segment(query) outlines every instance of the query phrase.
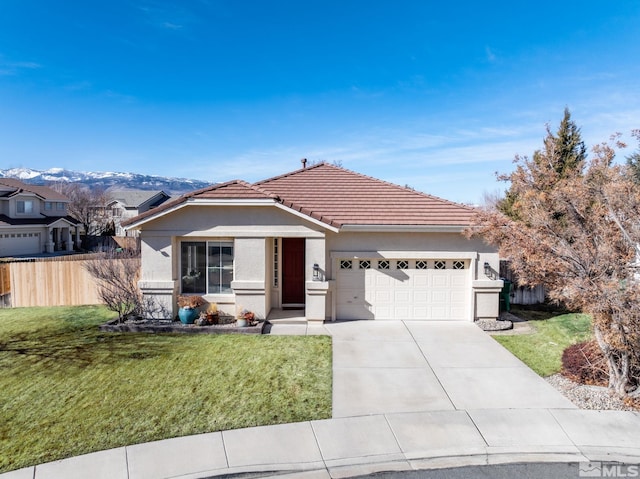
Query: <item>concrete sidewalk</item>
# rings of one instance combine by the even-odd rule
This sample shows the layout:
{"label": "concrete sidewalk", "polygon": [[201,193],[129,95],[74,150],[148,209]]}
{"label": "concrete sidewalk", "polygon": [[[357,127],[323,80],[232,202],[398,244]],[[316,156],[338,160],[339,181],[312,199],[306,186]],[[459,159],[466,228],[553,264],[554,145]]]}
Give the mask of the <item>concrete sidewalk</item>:
{"label": "concrete sidewalk", "polygon": [[66,479],[83,478],[127,479],[202,478],[235,473],[257,473],[261,477],[284,474],[288,477],[337,478],[388,470],[403,470],[516,462],[571,462],[616,461],[640,465],[640,414],[631,412],[579,410],[544,381],[473,324],[458,322],[362,322],[329,323],[315,328],[304,325],[283,325],[272,330],[273,334],[329,334],[333,335],[334,373],[333,419],[228,431],[177,438],[108,450],[27,468],[0,475],[0,479]]}
{"label": "concrete sidewalk", "polygon": [[288,472],[296,474],[290,477],[337,478],[390,470],[403,470],[519,462],[571,462],[618,461],[629,464],[640,464],[640,414],[615,411],[589,411],[570,409],[490,409],[486,410],[449,410],[362,416],[235,430],[183,437],[108,450],[27,468],[1,475],[1,479],[119,479],[202,478],[225,474],[260,472],[262,477]]}

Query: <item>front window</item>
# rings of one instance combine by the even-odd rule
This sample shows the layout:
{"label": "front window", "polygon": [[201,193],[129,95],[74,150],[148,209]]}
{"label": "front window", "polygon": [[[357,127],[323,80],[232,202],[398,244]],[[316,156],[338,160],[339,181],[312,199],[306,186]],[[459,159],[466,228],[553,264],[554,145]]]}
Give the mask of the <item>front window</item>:
{"label": "front window", "polygon": [[208,242],[208,293],[213,294],[217,294],[232,293],[231,286],[231,282],[233,279],[233,242]]}
{"label": "front window", "polygon": [[183,294],[225,294],[232,293],[231,284],[233,277],[233,243],[229,241],[212,241],[208,242],[181,242],[181,289]]}
{"label": "front window", "polygon": [[51,211],[53,209],[52,202],[48,201],[46,201],[45,204],[45,210],[47,211]]}
{"label": "front window", "polygon": [[18,200],[17,203],[17,213],[24,214],[31,214],[33,211],[33,201],[29,200]]}
{"label": "front window", "polygon": [[56,207],[58,211],[64,211],[65,209],[65,203],[61,202],[57,202]]}

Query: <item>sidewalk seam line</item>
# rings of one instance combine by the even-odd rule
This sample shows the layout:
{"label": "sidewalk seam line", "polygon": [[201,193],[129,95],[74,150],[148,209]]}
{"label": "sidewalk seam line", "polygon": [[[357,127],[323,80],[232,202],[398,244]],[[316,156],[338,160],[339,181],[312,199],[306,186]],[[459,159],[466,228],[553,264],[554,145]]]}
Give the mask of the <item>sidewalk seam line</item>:
{"label": "sidewalk seam line", "polygon": [[129,446],[125,446],[124,450],[125,454],[125,463],[126,467],[127,479],[130,479],[130,474],[128,458],[128,450]]}
{"label": "sidewalk seam line", "polygon": [[429,362],[424,352],[410,329],[408,328],[407,321],[403,320],[402,319],[402,323],[413,340],[416,346],[420,352],[426,363],[429,370],[430,370],[446,396],[454,410],[459,410],[456,404],[450,396],[449,393],[442,383],[439,376],[436,373],[434,369]]}
{"label": "sidewalk seam line", "polygon": [[318,440],[317,434],[313,425],[313,421],[309,421],[309,424],[311,428],[314,438],[314,440],[319,451],[322,462],[326,471],[327,471],[330,475],[328,467]]}
{"label": "sidewalk seam line", "polygon": [[223,450],[225,456],[226,468],[229,469],[230,469],[228,454],[227,455],[225,440],[224,436],[224,431],[220,431],[221,438]]}
{"label": "sidewalk seam line", "polygon": [[[550,408],[546,408],[547,412],[551,415],[556,423],[560,428],[566,436],[577,449],[584,455],[584,453],[583,453],[580,445],[576,444],[573,437],[567,432],[554,413],[554,410]],[[581,410],[583,409],[579,409],[577,410]]]}
{"label": "sidewalk seam line", "polygon": [[394,439],[399,450],[404,458],[405,461],[409,461],[406,454],[401,445],[397,436],[397,435],[388,419],[387,414],[383,414],[384,419],[393,435]]}
{"label": "sidewalk seam line", "polygon": [[[463,410],[467,416],[471,421],[474,426],[482,438],[485,443],[485,447],[487,448],[491,447],[488,443],[488,442],[484,435],[481,431],[479,427],[467,409]],[[487,449],[487,453],[488,455],[488,451]]]}

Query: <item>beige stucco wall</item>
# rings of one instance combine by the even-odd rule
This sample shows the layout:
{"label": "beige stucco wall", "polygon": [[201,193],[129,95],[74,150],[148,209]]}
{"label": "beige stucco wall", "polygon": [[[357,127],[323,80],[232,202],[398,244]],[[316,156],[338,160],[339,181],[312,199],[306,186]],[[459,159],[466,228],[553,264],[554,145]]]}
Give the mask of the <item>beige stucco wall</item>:
{"label": "beige stucco wall", "polygon": [[235,294],[227,295],[203,295],[207,301],[217,303],[220,310],[228,314],[236,314],[238,308],[248,309],[256,313],[258,317],[265,318],[272,306],[277,306],[278,298],[273,291],[273,237],[302,237],[323,238],[322,227],[270,206],[214,206],[192,205],[177,210],[153,221],[144,226],[141,233],[142,271],[140,286],[144,293],[155,297],[173,317],[177,314],[177,306],[173,297],[180,292],[179,266],[181,241],[204,241],[216,239],[234,240],[234,280],[232,284]]}
{"label": "beige stucco wall", "polygon": [[[468,252],[477,253],[477,262],[482,264],[486,261],[499,271],[499,256],[495,248],[487,244],[480,238],[468,239],[460,233],[429,233],[417,232],[391,233],[385,232],[381,233],[343,232],[337,234],[328,231],[326,244],[327,254],[332,251],[349,252],[366,252],[377,251],[382,256],[389,256],[398,255],[395,257],[409,256],[413,253],[424,252]],[[332,277],[334,264],[328,263],[327,268],[328,277]]]}
{"label": "beige stucco wall", "polygon": [[296,237],[323,236],[323,228],[272,206],[218,206],[190,205],[177,210],[153,221],[144,227],[143,231],[151,230],[157,233],[161,232],[167,235],[192,237],[196,236],[219,237]]}

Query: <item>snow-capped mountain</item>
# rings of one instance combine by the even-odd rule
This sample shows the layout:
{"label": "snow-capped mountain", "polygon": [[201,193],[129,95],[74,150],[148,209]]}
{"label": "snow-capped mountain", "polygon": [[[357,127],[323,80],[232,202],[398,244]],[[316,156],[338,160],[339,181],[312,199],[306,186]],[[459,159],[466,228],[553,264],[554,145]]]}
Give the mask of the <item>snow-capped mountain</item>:
{"label": "snow-capped mountain", "polygon": [[13,168],[0,171],[0,178],[15,178],[27,183],[41,185],[45,185],[57,182],[69,182],[80,183],[94,188],[113,189],[162,190],[174,195],[183,193],[208,186],[213,183],[190,179],[165,177],[132,173],[116,172],[81,172],[57,168],[53,168],[46,170],[38,170],[27,168]]}

